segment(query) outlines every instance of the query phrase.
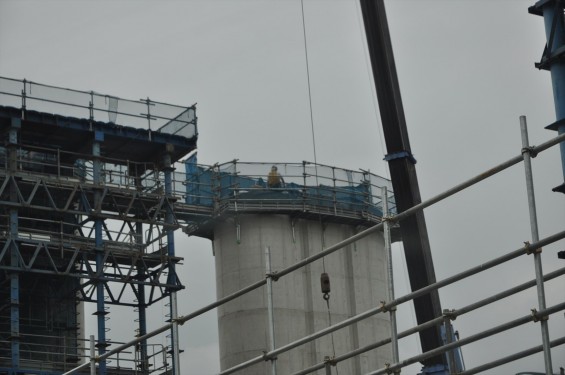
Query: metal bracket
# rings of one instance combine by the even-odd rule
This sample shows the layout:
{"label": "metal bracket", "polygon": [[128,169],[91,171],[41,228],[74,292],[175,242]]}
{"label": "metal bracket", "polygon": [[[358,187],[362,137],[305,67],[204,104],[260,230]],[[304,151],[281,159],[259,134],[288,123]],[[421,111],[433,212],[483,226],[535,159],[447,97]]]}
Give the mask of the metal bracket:
{"label": "metal bracket", "polygon": [[539,315],[537,310],[534,308],[535,309],[531,309],[531,314],[533,322],[543,321],[547,321],[549,318],[549,316],[547,315]]}
{"label": "metal bracket", "polygon": [[387,216],[382,216],[381,221],[382,222],[388,222],[392,224],[396,223],[396,220],[394,215],[385,215]]}
{"label": "metal bracket", "polygon": [[457,316],[458,316],[456,310],[443,309],[443,314],[442,314],[445,319],[452,321],[456,320]]}
{"label": "metal bracket", "polygon": [[531,147],[526,147],[522,148],[521,153],[523,156],[526,152],[527,153],[529,154],[531,158],[535,158],[538,154],[537,150],[536,152],[535,150],[535,146],[529,146]]}
{"label": "metal bracket", "polygon": [[401,372],[401,370],[399,369],[395,369],[391,370],[390,368],[391,364],[389,363],[385,363],[385,370],[387,374],[400,374]]}
{"label": "metal bracket", "polygon": [[334,357],[325,356],[324,359],[324,363],[329,364],[335,367],[337,364],[337,362]]}
{"label": "metal bracket", "polygon": [[268,355],[268,351],[262,351],[263,353],[263,357],[264,361],[275,361],[279,358],[275,356],[273,357]]}
{"label": "metal bracket", "polygon": [[380,301],[380,307],[381,307],[383,312],[390,312],[398,310],[396,305],[389,307],[387,307],[387,302],[385,301]]}
{"label": "metal bracket", "polygon": [[417,162],[411,152],[404,150],[402,151],[386,154],[383,160],[384,160],[388,162],[389,161],[397,159],[406,158],[413,164],[416,164]]}
{"label": "metal bracket", "polygon": [[275,282],[279,280],[279,275],[278,277],[277,271],[272,271],[274,272],[268,273],[266,274],[266,278],[271,278],[274,282],[275,280]]}
{"label": "metal bracket", "polygon": [[536,249],[531,249],[530,246],[531,245],[529,241],[525,241],[524,244],[525,245],[524,247],[526,251],[527,255],[536,254],[541,254],[542,252],[542,248],[540,247]]}

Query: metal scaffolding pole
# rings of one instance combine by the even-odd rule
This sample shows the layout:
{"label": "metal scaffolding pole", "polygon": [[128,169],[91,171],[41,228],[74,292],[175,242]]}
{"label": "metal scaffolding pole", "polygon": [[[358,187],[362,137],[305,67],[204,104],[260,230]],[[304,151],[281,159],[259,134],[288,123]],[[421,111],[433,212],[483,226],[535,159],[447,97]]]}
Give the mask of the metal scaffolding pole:
{"label": "metal scaffolding pole", "polygon": [[90,375],[96,375],[96,364],[95,339],[94,335],[90,335]]}
{"label": "metal scaffolding pole", "polygon": [[[265,253],[266,271],[266,275],[267,283],[266,287],[267,291],[268,315],[269,337],[270,345],[269,350],[272,351],[276,348],[275,337],[274,315],[273,306],[273,292],[272,288],[273,282],[271,263],[271,258],[270,247],[266,247]],[[277,375],[276,364],[276,358],[271,358],[271,375]]]}
{"label": "metal scaffolding pole", "polygon": [[[523,153],[529,211],[532,241],[536,243],[539,239],[537,216],[534,190],[532,169],[526,118],[525,116],[520,116],[520,124],[522,144],[522,155]],[[534,263],[536,280],[538,303],[538,309],[543,310],[546,306],[544,284],[542,279],[543,273],[541,259],[541,248],[534,252]],[[546,375],[553,375],[551,355],[548,321],[544,319],[540,323],[543,347],[545,367]]]}
{"label": "metal scaffolding pole", "polygon": [[[383,217],[383,225],[384,223],[383,232],[387,264],[388,292],[388,299],[392,301],[395,297],[394,290],[393,269],[392,254],[391,242],[390,225],[388,221],[389,212],[388,205],[388,194],[387,187],[381,187],[381,197]],[[392,307],[389,312],[391,328],[392,360],[395,363],[399,361],[398,339],[397,335],[396,307]]]}
{"label": "metal scaffolding pole", "polygon": [[[348,325],[380,312],[424,294],[429,293],[431,289],[437,289],[455,282],[484,270],[488,269],[559,240],[565,238],[565,230],[518,249],[505,255],[419,290],[399,298],[376,309],[372,309],[331,327],[309,336],[301,340],[287,345],[272,352],[267,353],[254,364],[272,356],[291,349],[289,345],[295,347],[310,341]],[[185,316],[179,317],[176,321],[165,325],[147,334],[113,349],[100,356],[98,360],[103,360],[137,343],[171,329],[174,324],[182,324],[213,309],[265,285],[267,281],[262,279],[213,303],[203,307]],[[407,210],[390,218],[390,222],[395,222],[416,212],[430,206],[522,161],[522,154],[508,160]],[[284,276],[298,269],[340,249],[382,228],[384,223],[380,223],[336,244],[329,247],[319,253],[304,259],[276,273],[279,278]],[[565,133],[530,149],[534,152],[542,152],[565,140]],[[75,372],[79,368],[69,371],[65,375]],[[231,372],[234,368],[226,370]]]}
{"label": "metal scaffolding pole", "polygon": [[[377,309],[373,309],[349,319],[345,324],[339,323],[339,327],[333,326],[316,333],[316,337],[310,336],[307,342],[380,312],[387,308],[406,302],[423,293],[429,292],[430,287],[437,289],[451,284],[464,278],[488,269],[524,254],[530,250],[534,250],[565,238],[565,230],[543,239],[536,243],[525,246],[506,255],[477,266],[470,270],[441,281],[427,287],[399,298]],[[178,323],[182,324],[204,313],[220,306],[265,284],[266,280],[261,280],[245,288],[185,316],[179,317]],[[458,310],[452,313],[455,316],[468,312],[535,285],[535,280],[528,282]],[[98,358],[98,361],[104,360],[117,353],[142,341],[171,329],[174,323],[169,323],[159,328],[131,341],[114,348]],[[401,333],[397,336],[402,338],[426,328],[439,324],[443,321],[443,317],[438,317],[434,321],[430,321]],[[389,338],[378,343],[370,345],[361,351],[355,351],[353,356],[391,342]],[[546,281],[565,274],[565,269],[560,269],[545,276]],[[252,364],[258,363],[274,354],[270,352]],[[69,375],[84,367],[82,365],[62,375]],[[348,358],[342,357],[336,357],[340,361]]]}

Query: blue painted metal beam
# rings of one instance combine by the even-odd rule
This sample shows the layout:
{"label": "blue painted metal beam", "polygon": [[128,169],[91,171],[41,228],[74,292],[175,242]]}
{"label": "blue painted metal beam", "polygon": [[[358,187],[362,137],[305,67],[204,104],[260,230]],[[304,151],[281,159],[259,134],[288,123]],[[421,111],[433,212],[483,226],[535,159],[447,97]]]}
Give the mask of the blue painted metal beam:
{"label": "blue painted metal beam", "polygon": [[[547,41],[543,55],[540,62],[535,65],[540,69],[545,69],[550,71],[553,91],[556,116],[556,122],[548,127],[548,129],[555,130],[560,134],[565,133],[565,20],[564,13],[565,1],[561,0],[540,0],[533,6],[528,9],[530,13],[543,16]],[[565,182],[565,143],[560,143],[563,176]],[[565,193],[565,183],[552,190]]]}
{"label": "blue painted metal beam", "polygon": [[[96,275],[99,279],[96,284],[96,294],[97,308],[95,313],[97,317],[98,335],[98,354],[103,355],[106,351],[106,318],[104,285],[103,278],[104,267],[103,260],[104,256],[103,243],[103,219],[97,217],[94,222],[95,230]],[[101,182],[102,167],[102,163],[99,157],[101,156],[101,144],[104,140],[104,133],[95,130],[94,139],[92,144],[93,166],[93,182],[96,187],[100,186]],[[101,189],[94,192],[94,209],[96,213],[100,209]],[[99,374],[106,375],[106,361],[99,362]]]}
{"label": "blue painted metal beam", "polygon": [[[138,287],[138,302],[139,336],[144,336],[147,332],[146,302],[145,293],[145,286],[141,284]],[[149,370],[148,365],[147,340],[143,340],[140,344],[139,348],[141,361],[141,372],[144,373]],[[139,245],[143,245],[143,223],[136,223],[136,243]],[[145,273],[146,269],[144,265],[141,263],[138,267],[138,276],[141,282],[146,278]]]}
{"label": "blue painted metal beam", "polygon": [[[169,271],[167,284],[177,286],[179,283],[175,268],[175,263],[171,260],[175,255],[175,250],[174,229],[167,229],[167,251],[169,258],[168,263]],[[172,374],[176,375],[180,374],[179,352],[178,325],[173,325],[171,329],[171,341],[172,363]],[[168,152],[164,157],[163,163],[164,167],[165,189],[165,195],[168,199],[173,197],[172,174],[174,168],[172,164],[171,156]],[[177,289],[170,289],[170,306],[171,320],[177,319],[177,297],[176,295]],[[171,201],[166,206],[166,213],[165,222],[169,224],[173,224],[175,220]],[[166,147],[168,151],[174,147],[168,143]]]}

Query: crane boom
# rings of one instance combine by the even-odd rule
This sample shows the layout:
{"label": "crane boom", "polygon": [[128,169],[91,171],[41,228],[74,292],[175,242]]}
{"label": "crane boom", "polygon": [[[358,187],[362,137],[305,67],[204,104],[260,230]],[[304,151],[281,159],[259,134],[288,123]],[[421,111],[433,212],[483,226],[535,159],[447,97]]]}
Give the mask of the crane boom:
{"label": "crane boom", "polygon": [[[387,158],[398,212],[401,212],[421,202],[415,166],[416,161],[412,155],[409,140],[394,59],[384,4],[384,0],[361,0],[361,6],[379,107],[387,150]],[[421,212],[399,222],[409,276],[410,284],[413,291],[424,287],[436,281],[424,214]],[[418,325],[442,315],[440,300],[437,290],[413,300]],[[423,352],[429,351],[442,345],[442,341],[439,326],[419,332]],[[441,364],[446,365],[445,359],[442,355],[426,359],[422,364],[429,366]]]}

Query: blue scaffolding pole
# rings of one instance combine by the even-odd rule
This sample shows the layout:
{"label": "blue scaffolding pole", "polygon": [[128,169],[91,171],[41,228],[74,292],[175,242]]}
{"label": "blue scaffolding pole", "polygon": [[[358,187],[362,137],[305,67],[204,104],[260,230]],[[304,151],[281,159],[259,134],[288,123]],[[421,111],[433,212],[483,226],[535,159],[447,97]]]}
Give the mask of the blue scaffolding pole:
{"label": "blue scaffolding pole", "polygon": [[[170,312],[172,325],[171,329],[172,375],[180,375],[178,325],[174,323],[178,317],[177,304],[177,294],[176,287],[178,283],[174,262],[175,252],[174,230],[170,226],[167,230],[167,244],[168,264],[169,270],[167,284],[171,286],[174,285],[170,290]],[[174,170],[171,160],[171,154],[165,154],[163,162],[164,166],[163,170],[165,183],[165,195],[168,201],[166,205],[166,215],[165,220],[166,224],[174,224],[174,216],[170,199],[173,199],[173,189],[172,174]],[[167,150],[173,146],[167,144]]]}
{"label": "blue scaffolding pole", "polygon": [[[143,284],[139,284],[138,291],[138,313],[139,325],[138,323],[139,330],[138,334],[140,337],[145,335],[147,332],[146,301],[145,294],[145,288]],[[149,370],[148,365],[147,340],[140,341],[139,347],[141,363],[141,372],[144,373]],[[141,246],[143,245],[143,223],[136,223],[136,243]],[[138,264],[138,279],[143,282],[146,276],[145,272],[145,268],[142,264]]]}
{"label": "blue scaffolding pole", "polygon": [[[96,217],[94,223],[95,236],[96,268],[97,278],[96,289],[96,296],[97,308],[95,313],[97,317],[98,335],[98,353],[101,357],[106,351],[106,316],[104,290],[104,263],[104,256],[102,231],[103,221],[100,217]],[[92,146],[93,160],[93,179],[94,185],[98,188],[94,194],[94,208],[95,212],[100,211],[101,189],[100,191],[102,172],[102,163],[100,159],[101,153],[101,144],[104,140],[104,134],[99,131],[95,131],[94,141]],[[106,362],[102,360],[99,364],[99,375],[106,375]]]}

